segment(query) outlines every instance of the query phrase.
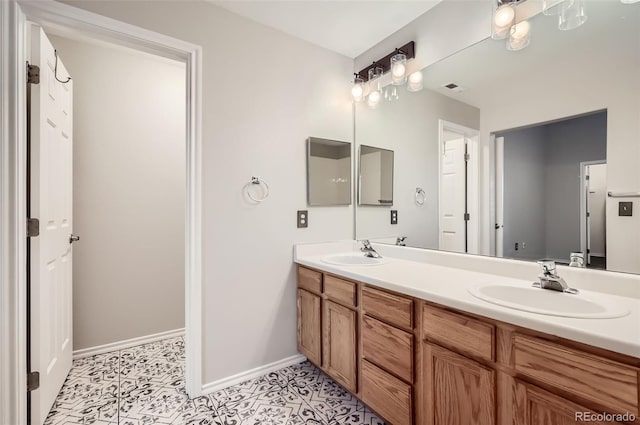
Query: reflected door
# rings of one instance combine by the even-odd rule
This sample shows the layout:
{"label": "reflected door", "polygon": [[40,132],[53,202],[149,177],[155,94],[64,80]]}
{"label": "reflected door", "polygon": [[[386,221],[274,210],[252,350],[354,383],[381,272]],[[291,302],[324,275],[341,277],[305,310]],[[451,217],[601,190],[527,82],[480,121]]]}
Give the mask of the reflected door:
{"label": "reflected door", "polygon": [[595,164],[587,166],[587,226],[587,260],[589,265],[595,265],[604,268],[606,259],[606,182],[607,164]]}
{"label": "reflected door", "polygon": [[466,216],[466,140],[462,137],[444,142],[443,153],[441,160],[440,193],[439,213],[440,219],[439,249],[448,251],[467,252]]}

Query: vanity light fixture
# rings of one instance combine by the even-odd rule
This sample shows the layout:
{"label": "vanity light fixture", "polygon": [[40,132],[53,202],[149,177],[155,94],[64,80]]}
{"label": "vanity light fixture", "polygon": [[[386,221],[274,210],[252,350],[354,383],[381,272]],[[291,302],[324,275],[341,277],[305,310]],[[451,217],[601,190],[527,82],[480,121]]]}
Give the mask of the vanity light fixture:
{"label": "vanity light fixture", "polygon": [[380,91],[375,90],[377,91],[372,91],[367,97],[367,104],[370,108],[375,109],[379,104],[382,96],[380,92]]}
{"label": "vanity light fixture", "polygon": [[492,38],[497,40],[506,38],[509,36],[510,30],[515,24],[515,10],[511,3],[499,4],[495,3],[496,7],[493,14],[492,25]]}
{"label": "vanity light fixture", "polygon": [[406,69],[407,56],[403,53],[398,51],[398,52],[390,58],[390,63],[392,82],[393,85],[401,85],[405,84],[407,80]]}
{"label": "vanity light fixture", "polygon": [[561,8],[559,19],[559,29],[564,31],[574,29],[584,24],[587,20],[587,16],[586,14],[584,0],[573,0],[573,4]]}
{"label": "vanity light fixture", "polygon": [[382,89],[380,81],[380,77],[384,74],[382,68],[378,66],[374,66],[374,68],[369,69],[368,74],[368,82],[369,80],[370,91],[367,97],[367,102],[368,106],[372,108],[376,108],[380,101],[382,94]]}
{"label": "vanity light fixture", "polygon": [[511,51],[517,51],[523,49],[530,44],[531,24],[526,20],[525,20],[511,27],[510,32],[510,36],[507,42],[507,49]]}
{"label": "vanity light fixture", "polygon": [[411,92],[415,92],[420,90],[423,89],[423,76],[422,71],[417,71],[409,75],[408,80],[407,86],[407,90]]}
{"label": "vanity light fixture", "polygon": [[563,9],[569,7],[573,5],[574,0],[542,0],[542,11],[544,15],[551,16],[559,16]]}
{"label": "vanity light fixture", "polygon": [[415,58],[415,42],[412,41],[397,49],[355,74],[354,84],[352,88],[352,96],[354,101],[359,102],[366,98],[369,106],[373,108],[377,107],[383,97],[383,89],[381,83],[381,78],[383,74],[390,71],[392,86],[384,89],[384,98],[388,100],[394,100],[399,99],[397,86],[407,83],[409,91],[417,91],[422,89],[422,73],[413,73],[413,82],[408,81],[407,72],[407,61],[411,59]]}
{"label": "vanity light fixture", "polygon": [[[508,37],[506,45],[507,50],[514,51],[522,50],[530,44],[531,38],[531,24],[526,20],[518,20],[517,13],[517,5],[527,0],[493,0],[492,31],[492,39],[503,39]],[[559,30],[569,30],[577,28],[586,22],[587,18],[585,7],[585,0],[542,0],[542,10],[544,15],[553,16],[557,16]],[[621,0],[623,3],[638,2],[639,0]]]}
{"label": "vanity light fixture", "polygon": [[358,74],[354,74],[355,76],[352,87],[351,92],[354,102],[360,102],[364,99],[365,95],[365,82]]}

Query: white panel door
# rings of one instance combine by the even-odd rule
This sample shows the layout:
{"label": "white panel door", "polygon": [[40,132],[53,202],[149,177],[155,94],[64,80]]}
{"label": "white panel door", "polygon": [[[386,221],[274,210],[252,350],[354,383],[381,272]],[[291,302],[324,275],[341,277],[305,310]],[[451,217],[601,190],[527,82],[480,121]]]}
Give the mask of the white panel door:
{"label": "white panel door", "polygon": [[439,208],[440,222],[439,249],[448,251],[465,252],[466,248],[466,225],[464,217],[466,196],[465,155],[465,138],[460,138],[444,142],[441,167],[440,186],[440,204]]}
{"label": "white panel door", "polygon": [[[31,238],[31,328],[31,370],[40,372],[40,388],[31,393],[32,406],[31,411],[33,425],[42,425],[71,367],[72,359],[72,253],[70,239],[72,231],[72,83],[63,84],[57,81],[54,74],[55,60],[54,48],[40,27],[33,26],[31,33],[31,63],[40,67],[40,84],[31,84],[31,217],[40,219],[40,236]],[[64,81],[68,75],[63,63],[58,60],[57,75]]]}
{"label": "white panel door", "polygon": [[591,264],[591,256],[606,257],[606,188],[607,164],[594,164],[587,167],[588,171],[587,210],[587,241],[588,263]]}

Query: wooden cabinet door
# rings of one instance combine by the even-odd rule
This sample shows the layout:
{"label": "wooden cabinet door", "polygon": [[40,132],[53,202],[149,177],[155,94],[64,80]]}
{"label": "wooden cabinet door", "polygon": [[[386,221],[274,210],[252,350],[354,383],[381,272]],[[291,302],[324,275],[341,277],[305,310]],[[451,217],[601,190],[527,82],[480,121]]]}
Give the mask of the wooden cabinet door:
{"label": "wooden cabinet door", "polygon": [[324,306],[323,329],[323,367],[328,374],[352,393],[357,393],[357,312],[325,299]]}
{"label": "wooden cabinet door", "polygon": [[425,343],[423,346],[424,402],[425,423],[429,425],[495,425],[496,421],[495,386],[495,371],[467,358],[435,345]]}
{"label": "wooden cabinet door", "polygon": [[321,364],[321,341],[322,337],[321,320],[321,297],[302,289],[298,289],[297,296],[297,333],[298,351],[307,357],[307,359],[319,367]]}
{"label": "wooden cabinet door", "polygon": [[[578,425],[587,423],[595,425],[603,425],[606,423],[591,419],[596,415],[593,411],[529,384],[516,380],[513,397],[513,425]],[[609,421],[608,425],[615,422]]]}

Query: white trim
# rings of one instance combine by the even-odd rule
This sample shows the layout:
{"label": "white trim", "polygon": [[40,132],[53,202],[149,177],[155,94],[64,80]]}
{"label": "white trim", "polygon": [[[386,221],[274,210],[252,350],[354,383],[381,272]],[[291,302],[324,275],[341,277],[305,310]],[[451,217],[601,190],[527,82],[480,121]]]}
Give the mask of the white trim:
{"label": "white trim", "polygon": [[26,98],[25,38],[27,18],[45,28],[93,37],[171,58],[184,60],[187,65],[187,163],[185,277],[185,289],[186,391],[191,398],[199,396],[202,390],[202,329],[201,310],[202,289],[201,196],[202,54],[200,46],[92,13],[55,1],[0,0],[1,47],[2,51],[0,84],[1,92],[2,129],[0,136],[1,169],[0,198],[3,207],[0,211],[0,303],[2,322],[0,328],[0,422],[20,425],[26,423],[26,243],[25,182],[26,172],[25,149],[26,145],[25,124]]}
{"label": "white trim", "polygon": [[185,330],[182,328],[148,335],[96,346],[73,351],[73,360],[116,351],[133,347],[158,341],[178,337],[184,336]]}
{"label": "white trim", "polygon": [[494,165],[495,177],[494,188],[495,194],[494,198],[495,202],[494,204],[495,212],[493,223],[494,232],[493,235],[495,251],[493,255],[500,257],[504,257],[504,136],[496,137],[492,134],[492,143],[494,144],[495,160]]}
{"label": "white trim", "polygon": [[308,358],[301,354],[297,354],[272,363],[268,364],[218,380],[203,385],[202,390],[203,395],[209,394],[246,381],[251,380],[289,366],[303,362]]}
{"label": "white trim", "polygon": [[0,206],[0,290],[0,424],[25,424],[27,420],[26,385],[26,288],[26,190],[24,174],[20,174],[26,167],[26,146],[15,142],[25,138],[26,87],[25,74],[25,32],[20,30],[25,24],[25,18],[14,0],[0,2],[0,98]]}
{"label": "white trim", "polygon": [[588,246],[587,229],[587,221],[586,213],[587,205],[586,182],[586,167],[592,165],[607,164],[606,158],[605,160],[597,160],[580,162],[580,249],[584,256],[585,266],[590,264],[590,255],[604,257],[606,254],[587,253]]}
{"label": "white trim", "polygon": [[441,198],[441,187],[442,159],[444,144],[444,131],[449,130],[460,134],[471,143],[467,143],[470,160],[468,164],[467,189],[467,205],[470,216],[467,239],[468,253],[480,254],[480,244],[479,242],[480,238],[479,216],[480,212],[480,186],[479,163],[480,159],[479,144],[479,130],[471,128],[444,120],[440,119],[438,121],[439,128],[438,147],[438,240],[440,246],[440,241],[442,225],[440,212]]}

